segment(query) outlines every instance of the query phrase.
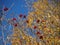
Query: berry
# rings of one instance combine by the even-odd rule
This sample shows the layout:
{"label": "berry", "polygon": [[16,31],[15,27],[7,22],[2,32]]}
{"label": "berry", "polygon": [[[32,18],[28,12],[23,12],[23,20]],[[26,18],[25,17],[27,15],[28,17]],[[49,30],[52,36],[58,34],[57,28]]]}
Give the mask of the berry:
{"label": "berry", "polygon": [[13,18],[13,20],[16,20],[16,18]]}
{"label": "berry", "polygon": [[18,24],[14,24],[15,28],[17,25]]}
{"label": "berry", "polygon": [[40,34],[40,32],[35,33],[38,34]]}
{"label": "berry", "polygon": [[21,19],[23,15],[21,14],[19,16]]}
{"label": "berry", "polygon": [[41,21],[39,20],[35,21],[38,23]]}
{"label": "berry", "polygon": [[43,36],[38,37],[41,39],[43,39]]}
{"label": "berry", "polygon": [[38,26],[34,26],[34,29],[38,28],[36,27]]}
{"label": "berry", "polygon": [[7,11],[8,9],[9,8],[4,8],[4,11]]}
{"label": "berry", "polygon": [[28,19],[27,21],[26,19],[26,23],[29,23]]}
{"label": "berry", "polygon": [[26,18],[25,14],[23,17],[24,18]]}

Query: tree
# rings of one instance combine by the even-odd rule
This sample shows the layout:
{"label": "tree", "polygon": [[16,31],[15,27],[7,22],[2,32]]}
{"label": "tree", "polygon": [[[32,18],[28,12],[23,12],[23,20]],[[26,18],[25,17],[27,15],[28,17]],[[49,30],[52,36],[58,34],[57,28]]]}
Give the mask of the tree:
{"label": "tree", "polygon": [[[52,45],[53,44],[53,45],[59,45],[59,42],[60,41],[59,38],[60,36],[59,36],[60,33],[59,33],[59,30],[60,30],[60,21],[59,20],[60,20],[60,17],[59,17],[59,6],[57,6],[57,4],[53,1],[49,3],[48,0],[38,0],[38,1],[33,3],[33,6],[32,6],[36,10],[29,12],[28,16],[26,17],[26,20],[22,20],[22,21],[20,21],[17,23],[18,25],[15,26],[14,28],[12,37],[14,36],[14,37],[17,37],[17,38],[11,38],[12,39],[12,45],[16,45],[17,42],[19,43],[19,40],[21,40],[21,42],[22,44],[21,45],[44,45],[45,44],[45,45]],[[28,33],[27,33],[28,31],[27,31],[28,29],[27,28],[31,28],[29,30],[31,30],[31,31],[35,36],[34,38],[31,35],[28,35]],[[25,26],[24,24],[26,24]],[[20,45],[20,44],[17,44]],[[16,27],[16,26],[18,26]],[[20,37],[18,38],[18,37]],[[23,37],[21,38],[21,37]],[[21,19],[21,18],[20,18]],[[14,25],[14,24],[13,25]],[[26,30],[25,30],[26,29]],[[21,35],[21,36],[20,35]]]}

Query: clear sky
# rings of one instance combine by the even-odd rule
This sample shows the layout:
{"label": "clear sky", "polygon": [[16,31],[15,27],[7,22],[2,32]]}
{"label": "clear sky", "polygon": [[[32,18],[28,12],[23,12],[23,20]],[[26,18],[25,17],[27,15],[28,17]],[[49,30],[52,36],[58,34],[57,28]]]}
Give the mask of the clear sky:
{"label": "clear sky", "polygon": [[[26,4],[26,1],[25,0],[0,0],[0,9],[3,9],[4,7],[7,7],[8,9],[11,9],[8,12],[4,12],[5,14],[8,14],[3,18],[8,19],[11,18],[11,14],[13,14],[13,17],[15,17],[18,16],[20,14],[28,15],[28,7],[26,7],[27,4]],[[12,32],[8,32],[8,30],[11,30],[12,28],[11,25],[8,24],[5,20],[2,21],[2,23],[4,27],[6,25],[6,27],[4,28],[0,26],[0,37],[2,37],[2,30],[5,30],[3,32],[4,33],[4,40],[6,40],[6,38],[8,34],[11,34]],[[0,44],[4,45],[4,43],[3,43],[3,38],[1,38],[1,40],[0,40]],[[29,0],[31,2],[32,5],[32,2],[37,1],[35,0],[33,1],[33,0]],[[8,43],[7,45],[12,45]],[[29,34],[31,34],[31,30]],[[7,34],[7,32],[9,33]],[[3,28],[3,29],[2,29]]]}

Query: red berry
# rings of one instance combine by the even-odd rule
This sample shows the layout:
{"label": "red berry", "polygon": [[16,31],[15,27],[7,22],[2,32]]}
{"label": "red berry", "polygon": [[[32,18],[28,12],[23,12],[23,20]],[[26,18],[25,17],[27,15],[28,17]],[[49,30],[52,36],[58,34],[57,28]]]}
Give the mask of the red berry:
{"label": "red berry", "polygon": [[9,8],[4,8],[4,11],[7,11],[8,9]]}
{"label": "red berry", "polygon": [[41,21],[39,20],[35,21],[38,23]]}
{"label": "red berry", "polygon": [[35,33],[38,34],[40,34],[40,32]]}
{"label": "red berry", "polygon": [[43,36],[38,37],[41,39],[43,39]]}
{"label": "red berry", "polygon": [[38,28],[36,27],[38,26],[34,26],[34,29]]}
{"label": "red berry", "polygon": [[30,21],[26,20],[27,23],[30,23],[28,22]]}
{"label": "red berry", "polygon": [[17,25],[18,24],[14,24],[15,28]]}
{"label": "red berry", "polygon": [[23,15],[21,14],[19,16],[21,19]]}
{"label": "red berry", "polygon": [[13,18],[13,20],[16,20],[16,18]]}

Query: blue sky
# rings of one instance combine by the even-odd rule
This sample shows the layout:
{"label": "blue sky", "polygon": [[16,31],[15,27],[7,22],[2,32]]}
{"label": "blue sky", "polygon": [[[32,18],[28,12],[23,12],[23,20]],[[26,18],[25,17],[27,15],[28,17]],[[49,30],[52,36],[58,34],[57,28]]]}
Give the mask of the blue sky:
{"label": "blue sky", "polygon": [[[4,8],[2,7],[7,7],[9,9],[10,8],[12,4],[14,4],[12,8],[7,12],[4,12],[8,14],[6,15],[5,20],[7,17],[7,19],[12,17],[10,16],[12,12],[13,14],[14,12],[14,17],[18,16],[19,14],[23,14],[28,15],[28,10],[26,6],[25,8],[26,2],[22,0],[0,0],[0,9]],[[3,29],[4,31],[3,30],[4,34],[4,39],[6,40],[8,30],[10,30],[12,28],[11,25],[8,24],[6,28],[5,30],[5,28]],[[3,27],[0,26],[0,37],[2,37],[2,29]],[[3,38],[0,39],[0,44],[3,45],[4,45]],[[4,20],[2,21],[3,25],[6,25],[8,23]],[[7,45],[11,45],[9,42]],[[9,32],[8,34],[12,33],[13,32]]]}
{"label": "blue sky", "polygon": [[26,3],[26,2],[22,0],[2,0],[3,5],[9,8],[10,8],[10,7],[14,2],[14,4],[11,10],[9,11],[14,12],[17,14],[24,13],[26,14],[27,10],[25,7]]}
{"label": "blue sky", "polygon": [[[11,18],[11,15],[13,13],[13,17],[15,17],[18,16],[20,14],[28,15],[28,7],[25,7],[26,6],[26,1],[25,0],[0,0],[0,9],[3,9],[4,7],[7,7],[8,9],[10,9],[8,12],[3,12],[6,13],[7,15],[3,18],[8,19]],[[7,23],[7,21],[3,20],[2,23],[4,27],[6,25],[6,27],[4,28],[0,26],[0,37],[2,37],[2,28],[4,31],[3,31],[4,32],[4,40],[6,40],[6,37],[7,37],[7,32],[8,32],[8,30],[11,30],[13,28],[11,27],[12,26]],[[3,38],[1,38],[0,43],[1,45],[4,45]],[[32,4],[33,0],[28,0],[31,1]],[[9,32],[8,34],[11,34],[12,32]],[[7,45],[12,45],[9,43]],[[12,6],[13,3],[13,6]],[[36,1],[36,0],[35,0]],[[11,6],[12,6],[12,7]],[[11,8],[11,9],[10,8]],[[31,33],[31,32],[30,32]]]}

